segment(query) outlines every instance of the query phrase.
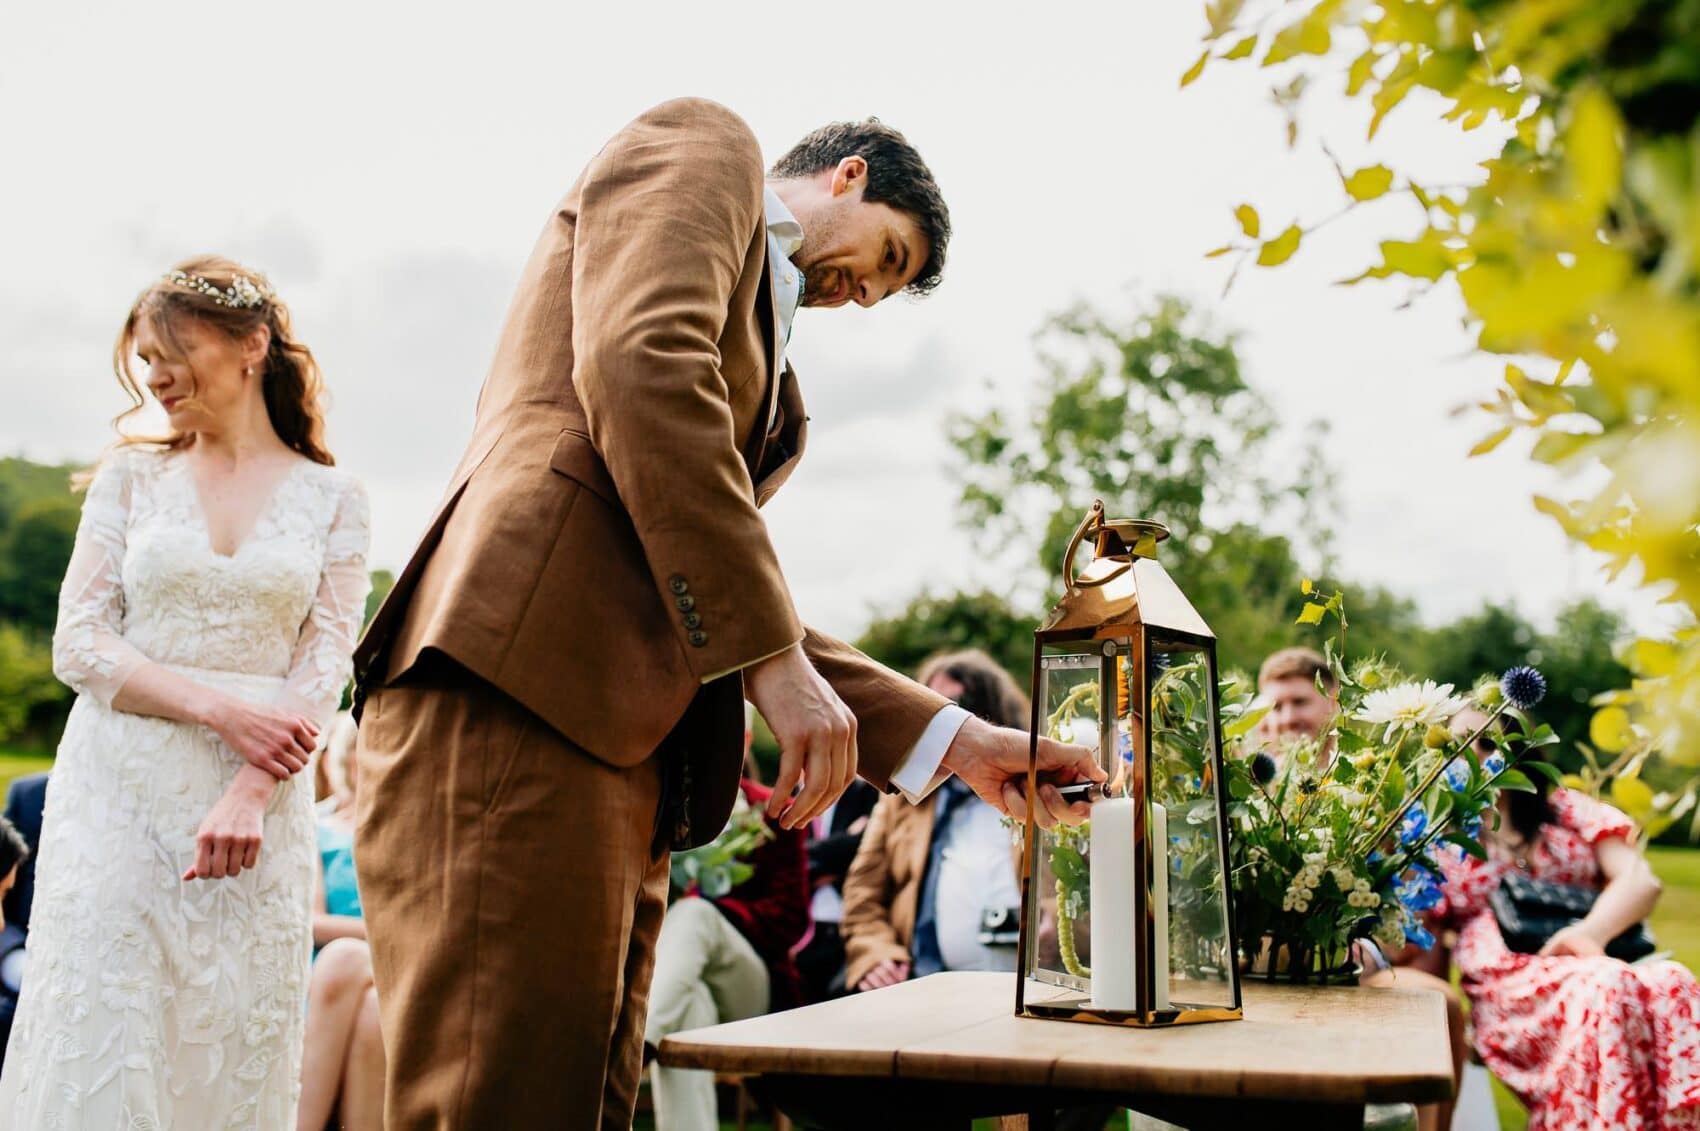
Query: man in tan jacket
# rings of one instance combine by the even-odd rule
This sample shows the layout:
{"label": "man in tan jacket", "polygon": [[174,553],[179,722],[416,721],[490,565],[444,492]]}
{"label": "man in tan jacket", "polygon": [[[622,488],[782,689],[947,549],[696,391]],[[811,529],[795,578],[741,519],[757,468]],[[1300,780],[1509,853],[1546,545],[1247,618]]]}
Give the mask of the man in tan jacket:
{"label": "man in tan jacket", "polygon": [[[948,214],[927,167],[899,133],[875,122],[828,126],[803,141],[766,176],[750,129],[723,106],[681,99],[646,112],[603,147],[552,214],[521,279],[479,400],[474,436],[438,511],[356,655],[361,711],[358,855],[388,1059],[387,1122],[390,1129],[629,1127],[637,1085],[654,942],[665,906],[668,851],[718,834],[738,787],[744,698],[758,706],[783,753],[770,811],[792,828],[820,813],[856,775],[917,798],[952,771],[988,801],[1025,814],[1026,736],[967,718],[945,700],[800,624],[758,510],[796,466],[807,427],[796,377],[781,361],[796,306],[872,305],[897,290],[926,291],[939,281],[949,233]],[[1049,744],[1034,809],[1042,822],[1085,817],[1056,793],[1055,783],[1100,774],[1084,750]]]}

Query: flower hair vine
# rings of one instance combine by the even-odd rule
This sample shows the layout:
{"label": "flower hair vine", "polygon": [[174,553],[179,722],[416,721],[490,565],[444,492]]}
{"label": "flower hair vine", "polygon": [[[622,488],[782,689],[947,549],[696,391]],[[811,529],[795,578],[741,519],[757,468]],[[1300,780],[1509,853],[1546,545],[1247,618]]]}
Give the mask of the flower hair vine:
{"label": "flower hair vine", "polygon": [[174,270],[165,275],[166,281],[197,292],[209,298],[218,305],[240,309],[257,309],[264,306],[270,295],[246,275],[235,275],[230,286],[225,289],[200,276]]}

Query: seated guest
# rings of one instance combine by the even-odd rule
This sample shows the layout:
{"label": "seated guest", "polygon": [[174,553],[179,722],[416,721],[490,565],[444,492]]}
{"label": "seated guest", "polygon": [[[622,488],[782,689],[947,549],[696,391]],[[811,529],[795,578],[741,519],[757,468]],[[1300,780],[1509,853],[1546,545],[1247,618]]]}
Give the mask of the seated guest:
{"label": "seated guest", "polygon": [[[1576,791],[1552,787],[1542,775],[1530,774],[1537,791],[1500,793],[1498,830],[1483,828],[1486,862],[1454,851],[1440,855],[1446,878],[1437,918],[1458,931],[1453,954],[1471,1002],[1475,1047],[1485,1063],[1528,1107],[1530,1131],[1582,1128],[1668,1129],[1700,1127],[1700,985],[1688,969],[1671,960],[1627,964],[1604,954],[1605,944],[1647,917],[1658,900],[1661,886],[1635,844],[1635,824],[1619,810]],[[1582,920],[1554,934],[1537,955],[1509,951],[1488,900],[1504,875],[1512,871],[1599,891],[1591,910]],[[1468,707],[1451,721],[1454,735],[1471,735],[1488,720],[1481,711]],[[1478,748],[1485,758],[1495,747],[1485,735]]]}
{"label": "seated guest", "polygon": [[843,906],[842,895],[844,879],[855,856],[880,793],[861,778],[855,779],[845,793],[818,818],[808,844],[811,931],[806,942],[794,957],[801,978],[804,1002],[821,1001],[844,992],[845,954],[841,929]]}
{"label": "seated guest", "polygon": [[[42,819],[49,773],[43,772],[14,779],[9,789],[3,821],[21,836],[25,850],[21,859],[14,862],[16,876],[0,903],[0,978],[0,1058],[4,1055],[22,982],[34,885],[35,853],[40,841]],[[11,857],[16,848],[0,843],[0,866]]]}
{"label": "seated guest", "polygon": [[323,756],[325,773],[331,792],[319,808],[320,865],[312,932],[316,953],[309,989],[297,1131],[322,1131],[335,1113],[337,1127],[381,1131],[383,1124],[384,1059],[371,961],[353,862],[353,818],[356,782],[353,752],[356,729],[352,718],[343,714],[330,726]]}
{"label": "seated guest", "polygon": [[[1256,735],[1260,744],[1270,749],[1276,757],[1296,744],[1314,741],[1328,731],[1337,709],[1337,681],[1324,656],[1309,647],[1292,647],[1277,651],[1265,659],[1258,672],[1259,701],[1269,709],[1257,726]],[[1332,758],[1331,746],[1319,760],[1324,764]]]}
{"label": "seated guest", "polygon": [[[800,982],[790,953],[809,927],[805,829],[785,830],[770,818],[765,822],[772,835],[746,857],[753,874],[722,897],[712,899],[690,892],[669,906],[658,937],[645,1033],[645,1058],[671,1033],[788,1009],[800,1003]],[[650,1072],[656,1131],[716,1131],[719,1126],[712,1072],[651,1065]],[[772,792],[747,775],[740,783],[739,810],[762,810]],[[752,732],[746,724],[746,767]]]}
{"label": "seated guest", "polygon": [[[998,813],[952,777],[916,806],[897,796],[884,796],[876,806],[844,886],[844,929],[847,985],[859,992],[944,970],[1015,970],[1020,902],[1019,875],[1011,834]],[[1029,723],[1026,699],[1006,672],[982,651],[966,651],[935,658],[922,667],[917,680],[995,725],[1025,728]]]}

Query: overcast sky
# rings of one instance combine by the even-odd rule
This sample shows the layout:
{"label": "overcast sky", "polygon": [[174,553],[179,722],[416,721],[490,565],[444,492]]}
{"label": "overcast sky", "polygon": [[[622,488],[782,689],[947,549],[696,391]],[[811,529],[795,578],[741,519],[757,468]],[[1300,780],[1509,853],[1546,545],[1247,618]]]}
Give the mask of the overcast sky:
{"label": "overcast sky", "polygon": [[801,610],[822,628],[850,635],[921,588],[1010,584],[1005,567],[976,559],[970,534],[953,524],[944,417],[998,403],[1018,414],[1035,371],[1030,336],[1047,315],[1083,298],[1113,310],[1166,290],[1189,296],[1239,338],[1248,374],[1294,430],[1327,419],[1346,504],[1337,548],[1344,573],[1412,594],[1432,621],[1499,598],[1542,620],[1570,597],[1593,593],[1649,617],[1528,506],[1545,481],[1511,445],[1485,460],[1464,458],[1487,424],[1449,411],[1492,386],[1498,366],[1471,356],[1455,298],[1442,290],[1403,310],[1396,285],[1331,286],[1361,268],[1375,237],[1409,231],[1418,219],[1408,203],[1328,227],[1283,270],[1248,270],[1224,300],[1225,265],[1202,254],[1234,235],[1233,206],[1254,201],[1270,231],[1333,211],[1340,198],[1322,140],[1351,168],[1380,158],[1436,183],[1467,180],[1492,139],[1458,135],[1417,108],[1395,116],[1372,148],[1363,142],[1365,114],[1335,98],[1313,98],[1298,150],[1289,152],[1262,73],[1224,66],[1183,92],[1176,80],[1198,54],[1202,5],[1188,1],[1045,5],[1004,20],[982,5],[915,4],[356,4],[296,0],[290,4],[6,4],[0,19],[0,453],[86,461],[104,445],[122,400],[110,371],[111,340],[135,291],[177,259],[205,250],[231,254],[270,273],[332,386],[331,447],[372,490],[375,566],[400,567],[468,437],[474,401],[516,276],[553,205],[605,139],[648,105],[685,93],[718,99],[748,119],[770,160],[819,123],[874,114],[905,131],[933,167],[956,227],[944,285],[929,299],[800,314],[790,350],[813,418],[809,459],[766,512]]}

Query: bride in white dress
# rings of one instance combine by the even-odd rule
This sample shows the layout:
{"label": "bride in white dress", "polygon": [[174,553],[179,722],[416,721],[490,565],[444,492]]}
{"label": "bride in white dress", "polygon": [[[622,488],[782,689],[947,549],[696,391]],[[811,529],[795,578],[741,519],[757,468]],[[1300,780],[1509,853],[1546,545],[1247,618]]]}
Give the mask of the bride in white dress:
{"label": "bride in white dress", "polygon": [[296,1124],[316,854],[310,754],[344,687],[367,593],[368,512],[364,491],[322,448],[319,371],[263,277],[225,259],[190,260],[143,292],[124,325],[116,357],[120,380],[139,406],[132,355],[148,367],[146,385],[167,411],[173,435],[159,442],[124,442],[101,464],[89,488],[61,599],[54,648],[56,673],[79,693],[62,738],[45,806],[27,970],[0,1082],[0,1129],[283,1129]]}

